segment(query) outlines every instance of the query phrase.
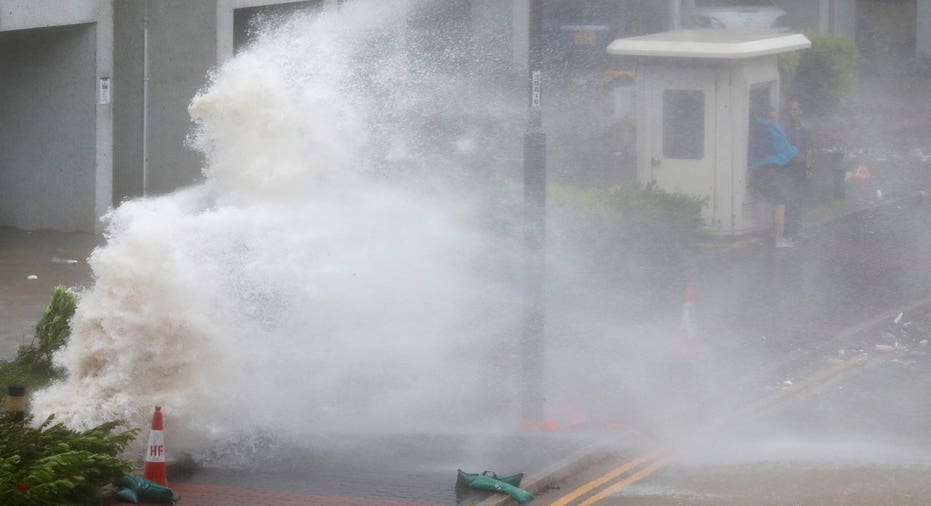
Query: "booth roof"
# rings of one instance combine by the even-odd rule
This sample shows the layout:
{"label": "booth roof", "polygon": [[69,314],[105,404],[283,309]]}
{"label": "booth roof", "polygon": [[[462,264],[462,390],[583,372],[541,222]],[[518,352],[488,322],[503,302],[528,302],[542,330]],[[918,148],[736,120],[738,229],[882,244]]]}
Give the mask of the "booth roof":
{"label": "booth roof", "polygon": [[706,29],[698,30],[682,30],[614,40],[607,48],[608,54],[665,57],[718,59],[741,59],[793,51],[810,47],[811,43],[804,35],[795,33],[759,32],[752,32]]}

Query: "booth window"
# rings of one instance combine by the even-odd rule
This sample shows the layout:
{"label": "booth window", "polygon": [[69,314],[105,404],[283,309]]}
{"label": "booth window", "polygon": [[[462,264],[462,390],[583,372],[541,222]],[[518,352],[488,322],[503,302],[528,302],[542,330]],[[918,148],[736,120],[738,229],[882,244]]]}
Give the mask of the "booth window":
{"label": "booth window", "polygon": [[680,159],[702,159],[704,155],[704,143],[705,107],[704,92],[699,90],[665,90],[663,96],[663,153],[665,158]]}

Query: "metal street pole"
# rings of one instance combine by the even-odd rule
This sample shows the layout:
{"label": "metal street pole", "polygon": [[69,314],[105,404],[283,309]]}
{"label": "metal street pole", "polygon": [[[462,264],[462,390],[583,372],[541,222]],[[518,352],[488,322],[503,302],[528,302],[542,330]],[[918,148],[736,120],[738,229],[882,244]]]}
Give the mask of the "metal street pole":
{"label": "metal street pole", "polygon": [[538,421],[543,419],[544,397],[544,344],[545,298],[546,156],[546,137],[542,128],[542,68],[543,64],[542,23],[542,0],[529,0],[529,39],[528,62],[529,84],[529,109],[528,128],[524,138],[524,319],[521,345],[522,351],[522,416],[524,421]]}

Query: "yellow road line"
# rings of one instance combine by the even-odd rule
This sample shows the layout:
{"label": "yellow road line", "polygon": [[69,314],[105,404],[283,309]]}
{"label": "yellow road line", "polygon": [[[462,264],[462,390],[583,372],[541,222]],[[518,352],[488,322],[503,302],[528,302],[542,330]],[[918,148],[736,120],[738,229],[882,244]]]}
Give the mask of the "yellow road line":
{"label": "yellow road line", "polygon": [[866,354],[860,354],[845,361],[842,361],[833,365],[827,369],[812,374],[809,378],[796,388],[790,388],[789,391],[794,391],[801,390],[809,386],[816,385],[825,380],[839,373],[848,367],[859,364],[862,361],[866,359]]}
{"label": "yellow road line", "polygon": [[[867,354],[861,354],[848,361],[843,363],[841,369],[836,372],[833,376],[824,378],[824,380],[812,385],[806,390],[798,394],[798,399],[801,400],[807,399],[819,393],[830,384],[833,379],[834,381],[834,376],[839,377],[848,369],[860,365],[865,362],[867,358]],[[846,374],[852,374],[857,371],[854,371]]]}
{"label": "yellow road line", "polygon": [[[750,411],[755,411],[757,416],[764,414],[767,410],[773,408],[782,401],[795,397],[805,397],[807,388],[811,392],[816,391],[824,386],[827,380],[853,366],[861,365],[867,358],[867,354],[861,354],[847,360],[837,363],[826,369],[813,373],[805,380],[768,398],[762,400],[757,404],[763,404]],[[596,479],[584,484],[551,504],[551,506],[565,506],[582,496],[634,469],[650,461],[665,452],[658,450],[645,453],[621,465]],[[658,470],[668,465],[675,459],[671,456],[666,456],[616,483],[609,486],[577,505],[578,506],[590,506],[634,483],[646,478]]]}
{"label": "yellow road line", "polygon": [[579,487],[551,504],[550,506],[565,506],[575,499],[585,494],[611,480],[639,466],[643,463],[651,460],[661,453],[658,451],[652,451],[639,456],[632,460],[621,465],[598,478]]}
{"label": "yellow road line", "polygon": [[659,469],[666,466],[673,461],[673,457],[666,457],[661,460],[641,470],[627,478],[605,489],[581,503],[577,506],[589,506],[630,485],[647,477]]}

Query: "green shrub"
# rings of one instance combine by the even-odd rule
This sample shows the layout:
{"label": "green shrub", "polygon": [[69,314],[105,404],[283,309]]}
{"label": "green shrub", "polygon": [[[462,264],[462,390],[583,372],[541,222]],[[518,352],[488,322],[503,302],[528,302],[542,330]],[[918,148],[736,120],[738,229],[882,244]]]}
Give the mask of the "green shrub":
{"label": "green shrub", "polygon": [[83,432],[73,431],[60,424],[53,425],[51,417],[37,427],[32,427],[32,417],[18,421],[8,414],[0,418],[0,504],[13,506],[24,505],[80,505],[103,504],[105,487],[133,469],[133,463],[116,457],[136,438],[138,430],[117,431],[122,422],[110,422]]}
{"label": "green shrub", "polygon": [[704,225],[701,215],[701,210],[707,199],[686,194],[666,192],[654,186],[641,187],[635,186],[615,186],[599,188],[582,188],[567,186],[553,186],[551,193],[556,203],[568,204],[597,215],[600,226],[607,227],[616,241],[626,241],[635,240],[643,243],[660,245],[693,243],[703,232]]}
{"label": "green shrub", "polygon": [[[50,302],[36,326],[32,343],[20,347],[16,358],[12,361],[0,361],[0,385],[22,384],[33,389],[43,387],[53,380],[61,377],[62,372],[55,369],[52,359],[55,352],[67,342],[71,332],[70,323],[76,308],[76,300],[73,294],[61,285],[54,289]],[[0,398],[5,397],[7,391],[3,388]]]}
{"label": "green shrub", "polygon": [[819,113],[827,113],[835,111],[856,87],[859,61],[859,52],[853,40],[842,35],[832,34],[808,33],[807,37],[812,41],[812,47],[801,52],[795,74],[788,88],[791,96],[799,100],[805,109]]}
{"label": "green shrub", "polygon": [[669,193],[653,186],[644,187],[632,185],[595,188],[583,188],[564,186],[551,186],[548,210],[554,215],[552,234],[548,239],[555,254],[571,262],[571,279],[556,280],[555,283],[566,282],[569,291],[584,286],[584,292],[602,294],[595,303],[608,303],[613,314],[633,318],[640,318],[662,307],[670,301],[679,301],[681,284],[699,242],[707,235],[701,213],[707,199],[685,194]]}
{"label": "green shrub", "polygon": [[[86,431],[74,431],[60,424],[54,424],[51,416],[35,428],[32,417],[18,419],[15,413],[0,414],[0,505],[87,505],[104,503],[105,487],[132,470],[134,463],[117,457],[136,437],[138,430],[119,430],[123,423],[117,421],[106,423]],[[41,388],[63,374],[53,366],[52,359],[55,352],[67,343],[71,333],[70,322],[76,307],[76,298],[65,287],[59,286],[54,289],[50,302],[36,326],[33,342],[20,348],[15,360],[0,362],[0,381],[7,385],[20,383],[32,389]]]}
{"label": "green shrub", "polygon": [[790,52],[778,54],[777,66],[781,81],[787,89],[790,86],[797,73],[801,56],[799,51],[792,51]]}

